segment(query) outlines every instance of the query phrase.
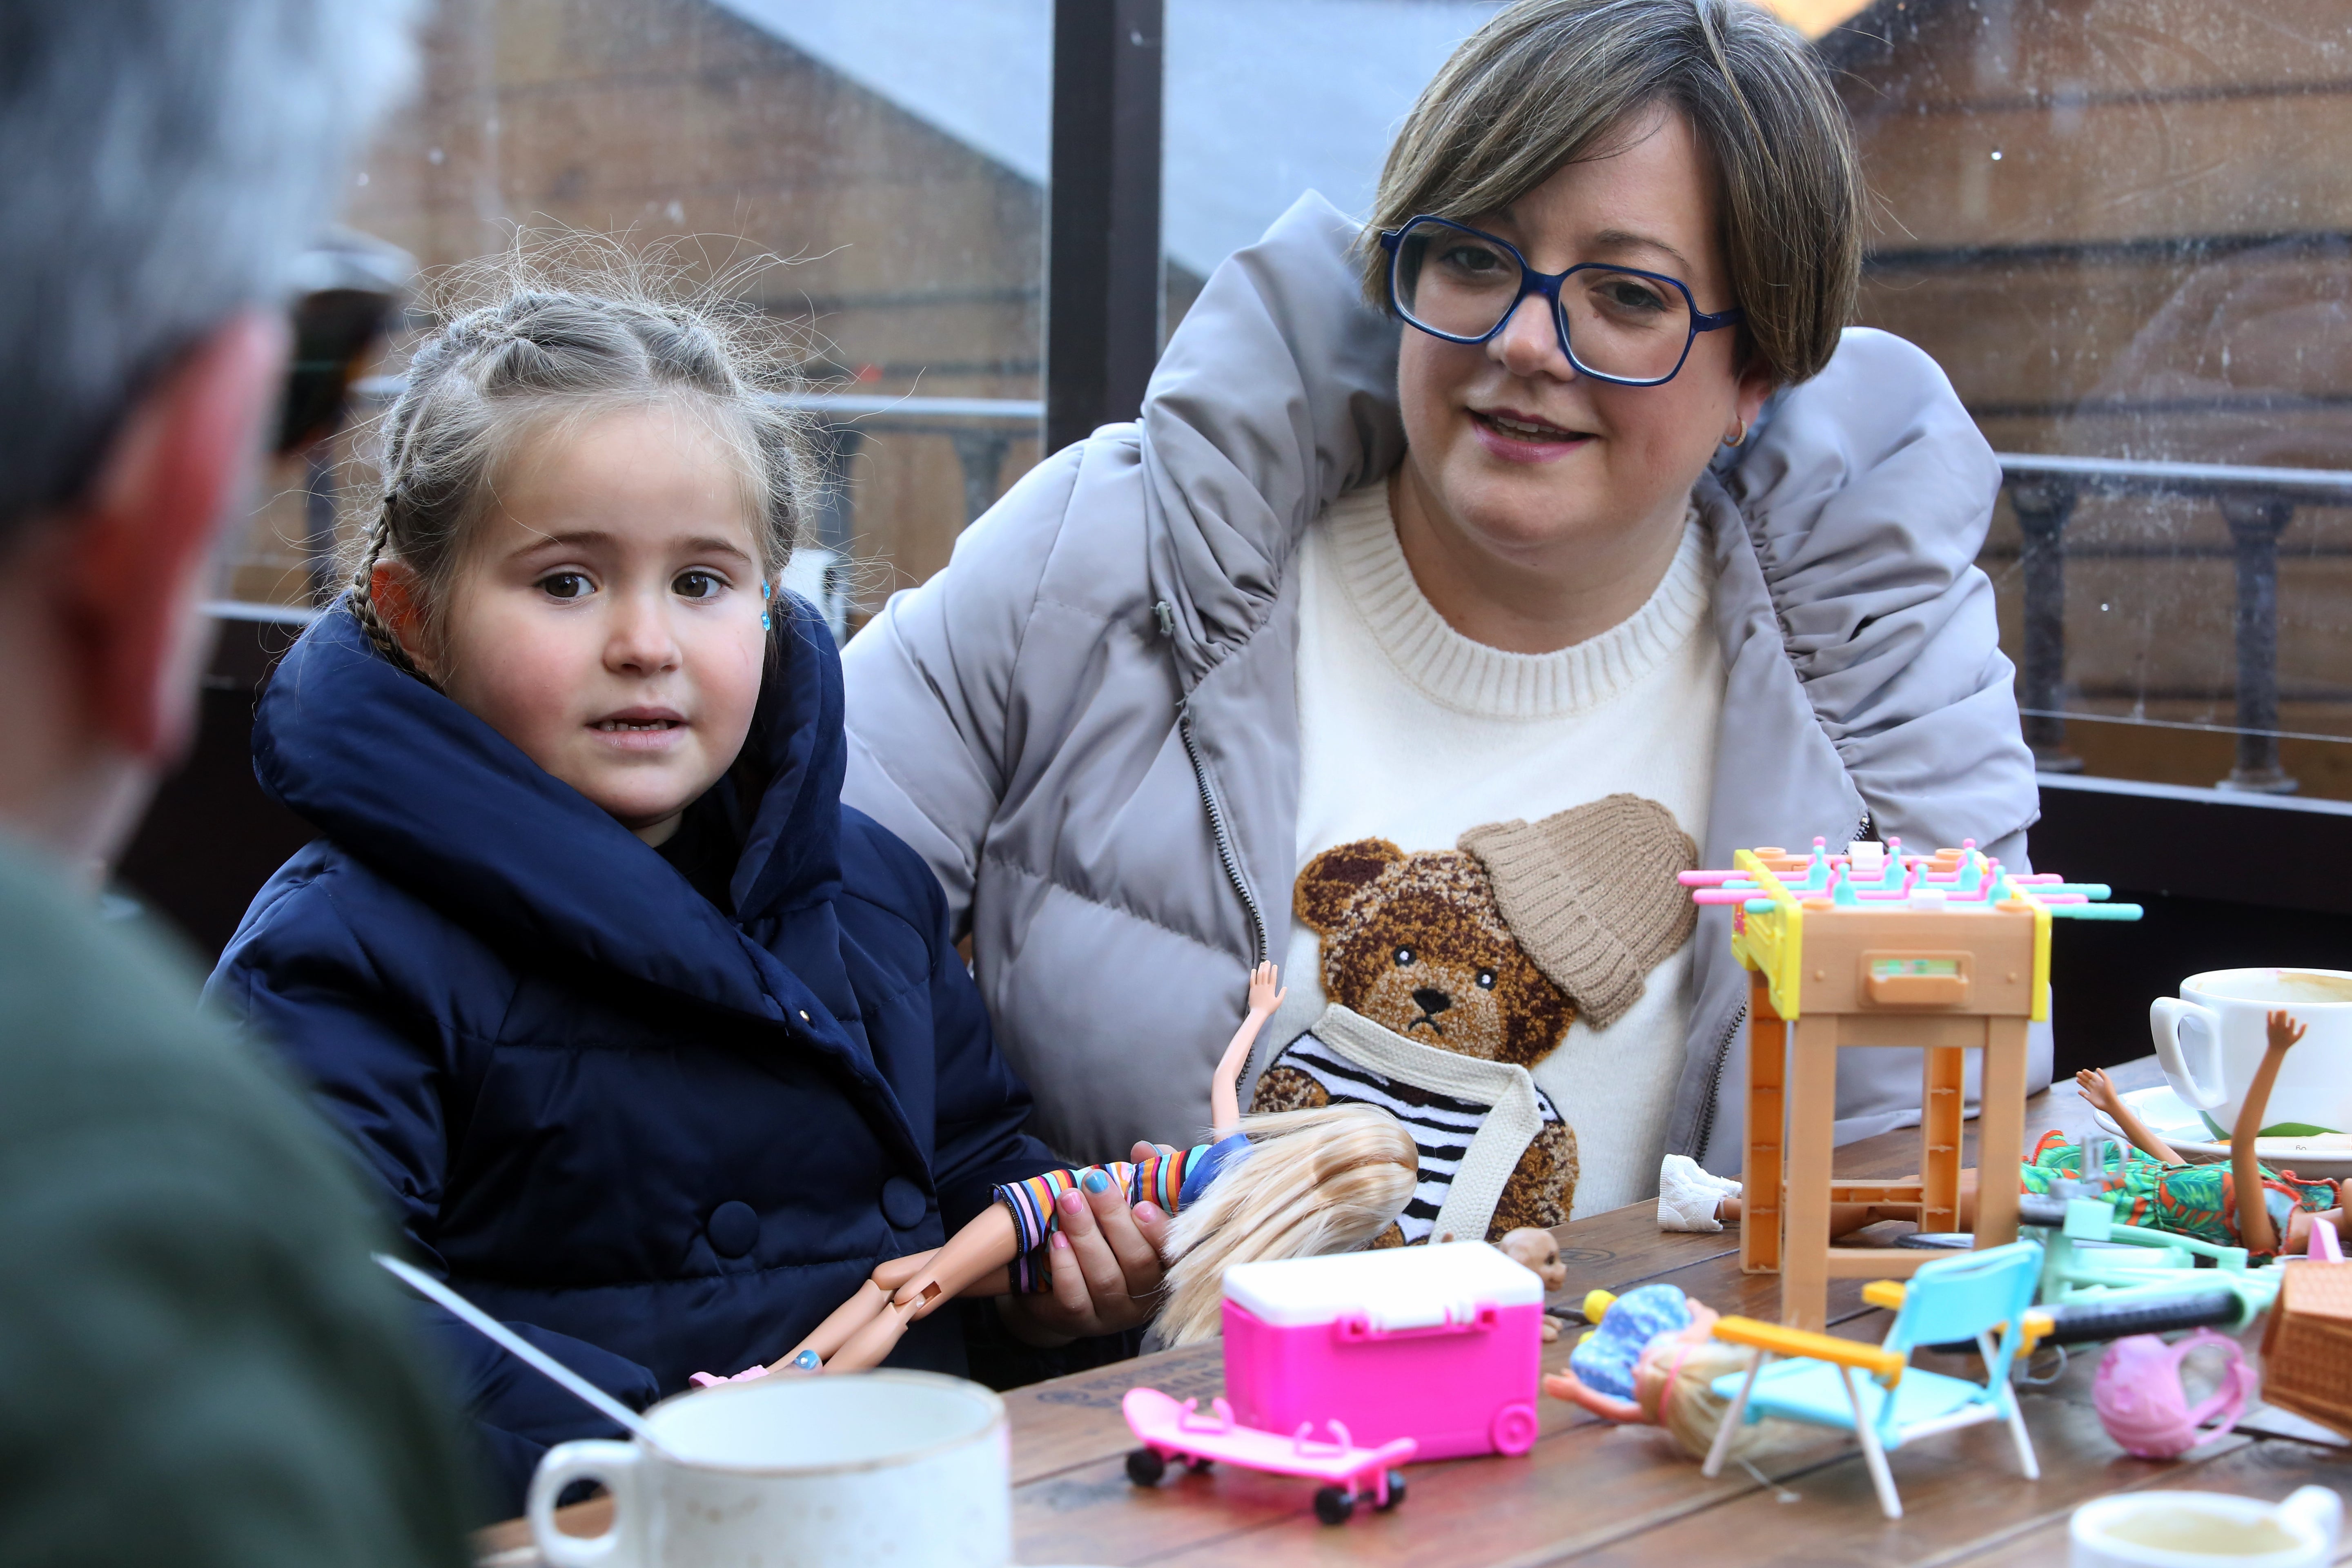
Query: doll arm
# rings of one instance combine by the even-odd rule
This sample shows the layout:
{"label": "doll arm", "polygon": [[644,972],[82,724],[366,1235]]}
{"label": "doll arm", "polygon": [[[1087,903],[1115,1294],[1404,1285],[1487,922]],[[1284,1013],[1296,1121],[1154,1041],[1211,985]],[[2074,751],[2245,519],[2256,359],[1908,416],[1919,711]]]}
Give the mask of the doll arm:
{"label": "doll arm", "polygon": [[2120,1095],[2105,1071],[2094,1068],[2080,1070],[2075,1080],[2085,1101],[2107,1114],[2136,1149],[2169,1165],[2186,1164],[2184,1159],[2140,1120]]}
{"label": "doll arm", "polygon": [[2231,1134],[2232,1184],[2238,1213],[2240,1238],[2251,1252],[2265,1253],[2276,1250],[2280,1241],[2264,1201],[2256,1147],[2269,1097],[2287,1051],[2305,1036],[2305,1028],[2282,1009],[2267,1015],[2267,1047],[2243,1100]]}
{"label": "doll arm", "polygon": [[1220,1140],[1238,1131],[1241,1117],[1236,1084],[1264,1023],[1280,1005],[1287,991],[1278,988],[1278,969],[1271,961],[1259,964],[1252,974],[1248,995],[1248,1011],[1230,1042],[1213,1076],[1211,1089],[1213,1139]]}
{"label": "doll arm", "polygon": [[1647,1424],[1650,1418],[1638,1403],[1604,1394],[1584,1384],[1575,1374],[1572,1369],[1564,1368],[1541,1379],[1543,1391],[1551,1396],[1578,1405],[1605,1420],[1618,1424]]}

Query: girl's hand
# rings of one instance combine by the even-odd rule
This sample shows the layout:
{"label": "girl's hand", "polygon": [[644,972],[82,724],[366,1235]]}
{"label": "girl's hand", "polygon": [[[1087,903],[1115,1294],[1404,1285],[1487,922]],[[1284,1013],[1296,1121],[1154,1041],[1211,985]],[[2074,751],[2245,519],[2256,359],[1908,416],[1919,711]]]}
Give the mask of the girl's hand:
{"label": "girl's hand", "polygon": [[1248,1011],[1261,1017],[1269,1016],[1278,1008],[1286,994],[1286,989],[1278,989],[1278,970],[1275,963],[1268,962],[1260,963],[1253,973],[1248,994]]}
{"label": "girl's hand", "polygon": [[2284,1053],[2304,1037],[2308,1029],[2294,1018],[2289,1012],[2282,1009],[2270,1012],[2266,1016],[2267,1046],[2271,1052]]}
{"label": "girl's hand", "polygon": [[1015,1337],[1034,1345],[1053,1346],[1078,1338],[1120,1331],[1148,1322],[1158,1307],[1164,1272],[1160,1250],[1166,1240],[1169,1217],[1149,1200],[1130,1210],[1117,1184],[1106,1184],[1101,1191],[1064,1193],[1056,1205],[1056,1225],[1048,1247],[1052,1291],[1000,1298],[1002,1316]]}

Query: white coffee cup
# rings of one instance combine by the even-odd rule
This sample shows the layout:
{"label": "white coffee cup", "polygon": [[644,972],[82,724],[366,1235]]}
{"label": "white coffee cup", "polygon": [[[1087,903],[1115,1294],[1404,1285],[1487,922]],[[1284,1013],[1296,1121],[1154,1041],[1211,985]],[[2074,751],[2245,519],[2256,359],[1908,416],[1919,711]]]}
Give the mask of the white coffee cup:
{"label": "white coffee cup", "polygon": [[2332,1562],[2344,1512],[2340,1498],[2327,1487],[2305,1486],[2279,1503],[2212,1492],[2157,1490],[2125,1493],[2100,1499],[2076,1509],[2070,1523],[2070,1568],[2320,1568]]}
{"label": "white coffee cup", "polygon": [[[1006,1415],[998,1395],[974,1384],[930,1373],[886,1370],[860,1373],[772,1377],[679,1395],[646,1413],[651,1442],[577,1441],[558,1445],[543,1457],[529,1489],[527,1513],[536,1546],[550,1568],[698,1568],[722,1563],[745,1568],[831,1568],[843,1563],[887,1562],[900,1568],[1005,1568],[1013,1557]],[[581,1479],[601,1482],[614,1498],[614,1524],[604,1535],[583,1538],[559,1532],[553,1516],[556,1497]]]}
{"label": "white coffee cup", "polygon": [[2284,1060],[2264,1114],[2265,1126],[2289,1122],[2329,1132],[2352,1132],[2352,973],[2329,970],[2247,968],[2203,973],[2181,982],[2179,997],[2159,998],[2150,1005],[2150,1026],[2158,1058],[2175,1093],[2230,1133],[2266,1046],[2266,1015],[2273,1009],[2286,1009],[2308,1032]]}

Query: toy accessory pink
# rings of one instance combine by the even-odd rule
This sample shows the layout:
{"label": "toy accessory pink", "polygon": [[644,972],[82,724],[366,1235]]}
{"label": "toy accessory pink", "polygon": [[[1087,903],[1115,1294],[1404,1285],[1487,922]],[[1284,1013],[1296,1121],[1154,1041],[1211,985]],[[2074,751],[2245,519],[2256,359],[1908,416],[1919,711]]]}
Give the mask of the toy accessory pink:
{"label": "toy accessory pink", "polygon": [[1542,1283],[1538,1278],[1486,1242],[1433,1245],[1233,1266],[1224,1274],[1223,1313],[1226,1390],[1238,1421],[1263,1431],[1295,1431],[1305,1422],[1336,1422],[1376,1446],[1410,1436],[1421,1459],[1528,1451],[1538,1432],[1536,1401],[1541,1356]]}
{"label": "toy accessory pink", "polygon": [[[2169,1346],[2154,1334],[2135,1335],[2116,1341],[2102,1360],[2095,1378],[2094,1405],[2108,1435],[2129,1453],[2144,1458],[2170,1458],[2231,1430],[2254,1386],[2254,1376],[2233,1341],[2201,1328]],[[2225,1356],[2223,1375],[2213,1394],[2192,1408],[2188,1405],[2179,1373],[2180,1361],[2200,1346],[2220,1349]]]}
{"label": "toy accessory pink", "polygon": [[1126,1394],[1121,1407],[1132,1432],[1146,1446],[1129,1453],[1127,1461],[1128,1476],[1136,1486],[1156,1486],[1171,1458],[1182,1458],[1196,1472],[1219,1460],[1262,1472],[1325,1480],[1313,1500],[1318,1517],[1328,1525],[1345,1522],[1368,1490],[1376,1509],[1384,1511],[1400,1505],[1405,1495],[1405,1478],[1387,1467],[1413,1458],[1414,1440],[1402,1437],[1371,1448],[1357,1447],[1344,1422],[1328,1421],[1328,1440],[1315,1439],[1313,1423],[1301,1423],[1289,1438],[1239,1424],[1225,1398],[1213,1399],[1210,1415],[1200,1414],[1196,1399],[1181,1404],[1157,1390],[1139,1387]]}

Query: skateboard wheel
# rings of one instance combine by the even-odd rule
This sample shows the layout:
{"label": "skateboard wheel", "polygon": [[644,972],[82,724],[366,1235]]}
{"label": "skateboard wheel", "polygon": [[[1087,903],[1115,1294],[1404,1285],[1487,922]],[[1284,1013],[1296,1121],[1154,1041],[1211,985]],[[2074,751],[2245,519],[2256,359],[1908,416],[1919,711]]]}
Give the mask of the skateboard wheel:
{"label": "skateboard wheel", "polygon": [[1533,1446],[1539,1432],[1539,1421],[1532,1405],[1512,1405],[1502,1408],[1494,1418],[1489,1436],[1496,1451],[1507,1456],[1527,1453]]}
{"label": "skateboard wheel", "polygon": [[1152,1448],[1145,1447],[1130,1451],[1126,1458],[1126,1472],[1131,1482],[1139,1487],[1152,1487],[1160,1480],[1166,1470],[1166,1459]]}
{"label": "skateboard wheel", "polygon": [[1318,1490],[1314,1499],[1314,1510],[1318,1519],[1327,1525],[1342,1525],[1352,1514],[1356,1502],[1355,1495],[1336,1486],[1325,1486]]}
{"label": "skateboard wheel", "polygon": [[1406,1479],[1399,1470],[1390,1470],[1387,1474],[1387,1500],[1374,1504],[1378,1511],[1387,1511],[1399,1506],[1404,1500],[1406,1493]]}
{"label": "skateboard wheel", "polygon": [[1189,1470],[1197,1473],[1205,1472],[1211,1469],[1213,1462],[1210,1458],[1195,1456],[1186,1458],[1185,1463]]}

